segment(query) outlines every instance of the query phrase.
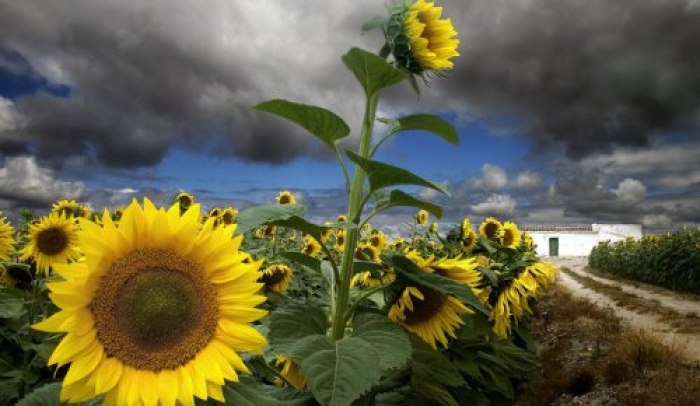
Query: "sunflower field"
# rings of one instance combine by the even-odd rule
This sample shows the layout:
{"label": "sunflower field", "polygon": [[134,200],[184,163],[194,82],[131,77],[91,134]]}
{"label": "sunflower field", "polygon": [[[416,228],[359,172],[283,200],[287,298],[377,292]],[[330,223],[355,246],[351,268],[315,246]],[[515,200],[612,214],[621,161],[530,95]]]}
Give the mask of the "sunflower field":
{"label": "sunflower field", "polygon": [[[332,219],[316,221],[290,191],[281,191],[273,203],[244,209],[205,207],[191,194],[184,191],[160,208],[146,197],[119,208],[92,209],[74,201],[58,200],[44,217],[25,210],[19,225],[0,220],[0,259],[3,263],[0,299],[0,403],[23,406],[60,404],[149,406],[162,405],[493,405],[514,404],[539,364],[529,330],[534,305],[556,278],[557,268],[535,256],[532,239],[512,222],[488,218],[475,228],[467,216],[458,224],[439,224],[442,207],[414,197],[399,187],[426,188],[448,193],[443,186],[404,169],[373,159],[378,148],[390,138],[405,131],[426,131],[454,144],[459,141],[454,127],[439,116],[415,113],[393,119],[376,117],[381,90],[405,81],[418,93],[418,81],[452,67],[459,42],[451,22],[431,0],[404,1],[389,8],[387,17],[374,17],[362,30],[382,30],[385,42],[377,54],[353,47],[341,59],[365,93],[365,113],[357,146],[339,150],[351,129],[340,116],[322,107],[275,99],[253,106],[256,111],[278,115],[308,130],[336,157],[345,177],[348,210]],[[411,231],[405,235],[388,235],[370,222],[377,214],[397,208],[416,213],[406,221]],[[387,131],[375,134],[374,124],[383,123]]]}
{"label": "sunflower field", "polygon": [[630,239],[613,242],[608,241],[602,242],[592,249],[589,259],[589,266],[596,269],[626,278],[667,288],[672,290],[700,294],[700,228],[683,228],[675,232],[657,235],[647,235],[638,240]]}

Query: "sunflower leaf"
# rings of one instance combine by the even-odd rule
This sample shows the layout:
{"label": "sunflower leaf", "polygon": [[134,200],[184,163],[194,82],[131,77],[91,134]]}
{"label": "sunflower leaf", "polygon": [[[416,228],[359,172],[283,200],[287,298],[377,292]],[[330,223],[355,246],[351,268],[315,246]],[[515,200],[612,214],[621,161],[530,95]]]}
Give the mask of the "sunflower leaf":
{"label": "sunflower leaf", "polygon": [[264,406],[310,406],[319,404],[310,395],[290,388],[282,388],[264,384],[256,380],[246,376],[240,376],[239,382],[229,382],[223,388],[224,396],[226,401],[223,405]]}
{"label": "sunflower leaf", "polygon": [[381,371],[377,361],[379,355],[372,345],[362,339],[354,337],[346,337],[333,342],[328,339],[324,340],[317,340],[315,351],[300,361],[300,372],[307,378],[309,387],[316,398],[322,405],[337,406],[343,406],[351,404],[380,380],[381,376]]}
{"label": "sunflower leaf", "polygon": [[405,364],[410,357],[412,352],[411,345],[407,333],[397,324],[391,321],[385,316],[378,314],[367,312],[356,314],[353,321],[353,336],[363,340],[374,347],[379,355],[379,363],[382,373],[401,366]]}
{"label": "sunflower leaf", "polygon": [[430,132],[440,137],[446,141],[455,145],[459,143],[459,137],[453,125],[446,120],[436,115],[428,114],[415,114],[399,117],[397,120],[397,125],[391,129],[391,134],[394,134],[405,131],[413,131],[420,130]]}
{"label": "sunflower leaf", "polygon": [[321,307],[308,304],[295,303],[291,303],[278,308],[270,314],[270,331],[268,337],[271,346],[277,351],[283,354],[290,354],[301,339],[308,336],[325,335],[327,331],[327,316],[325,311]]}
{"label": "sunflower leaf", "polygon": [[381,57],[375,54],[353,46],[342,58],[344,63],[357,79],[368,97],[372,97],[382,89],[396,84],[407,78],[407,74],[403,72],[389,63]]}
{"label": "sunflower leaf", "polygon": [[455,365],[444,355],[440,352],[433,349],[418,336],[411,334],[409,338],[413,349],[411,360],[412,381],[438,382],[444,385],[454,387],[465,385],[466,382]]}
{"label": "sunflower leaf", "polygon": [[484,307],[478,298],[469,287],[442,276],[424,271],[409,259],[402,255],[395,255],[384,259],[397,269],[398,273],[412,282],[435,290],[445,294],[453,295],[467,305],[485,315],[489,314],[488,310]]}
{"label": "sunflower leaf", "polygon": [[384,163],[362,157],[351,150],[346,151],[349,158],[356,164],[363,168],[367,174],[370,185],[369,193],[373,193],[376,191],[387,187],[401,185],[414,185],[427,187],[445,194],[449,196],[449,193],[445,187],[427,180],[407,170]]}
{"label": "sunflower leaf", "polygon": [[[60,395],[62,383],[60,382],[53,382],[36,389],[17,402],[16,406],[63,406],[66,404],[60,401]],[[91,400],[85,402],[70,404],[76,406],[94,406],[102,404],[103,396],[99,396]]]}
{"label": "sunflower leaf", "polygon": [[361,29],[362,33],[364,33],[374,29],[381,29],[383,30],[387,23],[387,18],[380,16],[373,16],[371,20],[362,25]]}
{"label": "sunflower leaf", "polygon": [[300,252],[293,251],[281,252],[280,255],[308,268],[320,274],[321,272],[321,260],[318,259]]}
{"label": "sunflower leaf", "polygon": [[333,151],[336,151],[336,143],[346,137],[350,134],[350,128],[342,118],[333,112],[321,107],[288,101],[283,99],[274,99],[255,105],[254,109],[275,114],[295,123],[307,130]]}
{"label": "sunflower leaf", "polygon": [[300,204],[275,204],[273,205],[267,205],[257,206],[242,210],[236,217],[237,224],[236,233],[241,234],[254,229],[264,224],[279,220],[283,220],[288,219],[293,216],[301,217],[305,215],[307,211],[306,207]]}
{"label": "sunflower leaf", "polygon": [[325,227],[320,226],[310,222],[301,217],[294,215],[288,217],[270,221],[270,223],[275,225],[293,229],[303,232],[310,235],[320,242],[322,233]]}
{"label": "sunflower leaf", "polygon": [[21,291],[11,289],[0,291],[0,319],[5,319],[18,320],[27,312],[24,306],[24,300],[21,295]]}
{"label": "sunflower leaf", "polygon": [[392,207],[396,207],[403,206],[420,208],[425,210],[432,214],[439,219],[442,217],[443,210],[441,206],[432,203],[417,199],[400,190],[392,190],[390,194],[385,198],[378,201],[376,207],[378,211]]}

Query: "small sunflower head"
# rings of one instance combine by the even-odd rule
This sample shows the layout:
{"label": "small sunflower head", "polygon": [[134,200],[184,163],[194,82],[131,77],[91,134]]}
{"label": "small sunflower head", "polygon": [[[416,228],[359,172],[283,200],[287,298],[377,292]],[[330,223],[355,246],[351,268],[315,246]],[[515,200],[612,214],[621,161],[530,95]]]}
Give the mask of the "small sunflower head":
{"label": "small sunflower head", "polygon": [[185,192],[182,192],[177,195],[175,199],[175,203],[179,203],[180,207],[181,210],[184,211],[188,209],[195,203],[195,199],[193,195],[189,193]]}
{"label": "small sunflower head", "polygon": [[304,240],[304,245],[302,248],[301,252],[309,256],[313,257],[317,257],[321,250],[321,246],[318,241],[311,237],[305,237]]}
{"label": "small sunflower head", "polygon": [[466,234],[463,234],[460,240],[460,244],[463,251],[468,252],[474,249],[477,244],[477,236],[475,232],[470,228]]}
{"label": "small sunflower head", "polygon": [[479,228],[479,234],[482,235],[488,239],[493,239],[497,237],[500,230],[502,226],[501,222],[496,219],[492,217],[487,217],[481,224]]}
{"label": "small sunflower head", "polygon": [[369,244],[375,247],[380,251],[382,251],[386,248],[387,242],[387,238],[386,234],[378,230],[370,236],[368,240]]}
{"label": "small sunflower head", "polygon": [[10,259],[10,257],[14,250],[14,240],[13,233],[14,235],[14,230],[12,226],[7,220],[5,216],[0,216],[0,261],[6,261]]}
{"label": "small sunflower head", "polygon": [[428,223],[429,213],[425,210],[420,210],[415,216],[416,223],[419,225],[424,226]]}
{"label": "small sunflower head", "polygon": [[232,224],[234,223],[235,219],[238,214],[238,210],[232,207],[227,207],[222,211],[221,218],[223,223],[227,225]]}
{"label": "small sunflower head", "polygon": [[499,232],[499,241],[504,247],[511,248],[516,248],[520,245],[521,239],[521,235],[520,231],[515,223],[509,222],[505,222],[501,228]]}
{"label": "small sunflower head", "polygon": [[419,75],[426,71],[438,71],[450,69],[454,66],[451,59],[459,55],[457,49],[459,45],[459,40],[455,38],[457,33],[450,19],[441,19],[442,7],[435,6],[432,0],[417,0],[413,2],[407,1],[392,7],[391,14],[385,26],[386,43],[397,64],[412,73]]}
{"label": "small sunflower head", "polygon": [[343,214],[339,214],[336,219],[336,222],[346,222],[347,220],[347,216]]}
{"label": "small sunflower head", "polygon": [[431,234],[437,234],[439,229],[439,225],[437,222],[433,222],[432,224],[431,222],[430,230],[429,228]]}
{"label": "small sunflower head", "polygon": [[361,260],[377,262],[380,262],[380,250],[376,247],[368,243],[361,243],[356,247],[355,254],[355,258]]}
{"label": "small sunflower head", "polygon": [[52,212],[56,213],[60,215],[64,215],[66,217],[71,217],[80,214],[81,205],[74,200],[60,200],[53,204],[52,208]]}
{"label": "small sunflower head", "polygon": [[258,279],[258,282],[264,283],[266,290],[273,291],[279,293],[286,291],[292,279],[292,270],[287,264],[277,263],[279,264],[274,264],[267,267],[261,271],[261,275]]}
{"label": "small sunflower head", "polygon": [[290,191],[284,190],[279,193],[280,194],[276,197],[276,201],[280,204],[292,204],[296,203],[296,198]]}
{"label": "small sunflower head", "polygon": [[209,212],[208,217],[214,218],[218,218],[220,217],[222,213],[222,209],[218,207],[213,207]]}
{"label": "small sunflower head", "polygon": [[342,253],[344,250],[346,239],[345,231],[341,229],[339,229],[336,233],[334,248],[337,252]]}

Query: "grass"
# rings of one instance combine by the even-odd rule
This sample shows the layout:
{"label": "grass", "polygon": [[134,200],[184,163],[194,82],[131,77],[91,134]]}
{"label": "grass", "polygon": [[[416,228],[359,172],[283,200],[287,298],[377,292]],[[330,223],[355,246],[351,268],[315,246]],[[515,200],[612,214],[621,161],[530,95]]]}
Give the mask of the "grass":
{"label": "grass", "polygon": [[608,309],[602,309],[587,301],[574,298],[563,288],[554,286],[538,305],[532,327],[533,336],[538,343],[541,368],[530,389],[522,393],[517,406],[569,405],[573,404],[689,406],[700,405],[700,364],[690,363],[683,359],[681,349],[661,344],[652,336],[628,327]]}

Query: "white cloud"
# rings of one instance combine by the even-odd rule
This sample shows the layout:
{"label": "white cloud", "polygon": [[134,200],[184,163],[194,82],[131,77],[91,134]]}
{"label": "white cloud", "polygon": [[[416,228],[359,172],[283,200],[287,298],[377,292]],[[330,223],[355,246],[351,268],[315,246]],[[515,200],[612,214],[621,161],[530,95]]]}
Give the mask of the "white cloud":
{"label": "white cloud", "polygon": [[646,188],[644,184],[640,181],[635,179],[627,178],[619,183],[618,188],[613,190],[619,199],[626,202],[639,202],[643,200],[646,194]]}
{"label": "white cloud", "polygon": [[475,179],[472,180],[472,186],[475,188],[491,191],[497,191],[502,189],[508,184],[508,176],[504,169],[503,169],[497,165],[486,163],[482,168],[482,174],[481,178]]}
{"label": "white cloud", "polygon": [[538,187],[542,184],[542,177],[537,173],[527,170],[517,175],[516,181],[516,185],[518,189],[525,190],[530,190],[534,189]]}
{"label": "white cloud", "polygon": [[17,111],[12,101],[4,98],[0,96],[0,133],[7,131],[11,131],[16,129],[20,127],[22,123],[21,117]]}
{"label": "white cloud", "polygon": [[80,199],[86,191],[85,185],[81,182],[65,182],[57,180],[51,170],[39,166],[34,157],[20,156],[6,159],[4,168],[0,168],[0,196],[19,200],[23,202],[29,202],[41,204],[46,204],[61,199]]}
{"label": "white cloud", "polygon": [[485,201],[472,206],[471,209],[474,213],[482,215],[493,215],[495,216],[500,215],[502,216],[514,214],[516,204],[512,197],[508,195],[493,194]]}
{"label": "white cloud", "polygon": [[645,227],[654,228],[666,228],[671,226],[672,222],[671,218],[666,214],[647,214],[642,219],[642,223]]}
{"label": "white cloud", "polygon": [[[430,188],[423,188],[418,194],[421,199],[431,201],[442,195],[442,193],[434,189]],[[441,182],[435,182],[439,185],[443,187],[449,191],[450,184],[450,180],[445,180]]]}

